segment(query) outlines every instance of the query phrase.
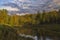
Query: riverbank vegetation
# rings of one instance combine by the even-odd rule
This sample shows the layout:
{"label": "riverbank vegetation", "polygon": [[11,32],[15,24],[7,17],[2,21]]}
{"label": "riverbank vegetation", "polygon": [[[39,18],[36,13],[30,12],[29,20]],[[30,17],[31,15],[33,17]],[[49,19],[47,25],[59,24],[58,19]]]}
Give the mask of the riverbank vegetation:
{"label": "riverbank vegetation", "polygon": [[[16,32],[18,35],[19,33],[26,34],[26,35],[33,35],[34,36],[39,34],[39,36],[38,36],[39,37],[39,36],[43,36],[43,40],[45,40],[45,38],[46,36],[52,37],[54,40],[60,40],[60,10],[59,11],[54,10],[54,11],[46,12],[44,10],[41,14],[39,11],[36,14],[28,14],[23,16],[20,16],[15,14],[14,15],[8,15],[8,11],[4,9],[3,10],[0,10],[0,25],[2,25],[4,29],[3,30],[7,30],[8,32],[11,32],[8,30],[15,31],[13,34],[10,35],[13,35],[14,34],[15,37],[17,38],[15,35],[16,35]],[[3,25],[6,25],[8,27],[12,28],[12,29],[7,28],[4,26]],[[0,28],[1,30],[0,32],[2,32],[2,28]],[[16,40],[16,39],[12,39],[12,40]],[[14,30],[12,30],[13,28]],[[0,35],[2,36],[1,34]],[[5,33],[3,35],[5,34]],[[1,27],[1,26],[0,26]],[[6,28],[6,29],[5,28]],[[16,30],[16,31],[15,31]],[[15,34],[14,33],[15,33]],[[10,37],[10,36],[9,36]]]}

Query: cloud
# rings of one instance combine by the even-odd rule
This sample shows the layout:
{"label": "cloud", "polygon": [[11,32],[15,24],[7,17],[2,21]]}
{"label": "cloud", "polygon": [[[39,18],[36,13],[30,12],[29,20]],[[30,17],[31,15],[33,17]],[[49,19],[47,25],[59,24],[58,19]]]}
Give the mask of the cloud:
{"label": "cloud", "polygon": [[11,6],[7,6],[5,7],[1,7],[0,9],[7,9],[9,11],[19,11],[19,9],[10,7]]}
{"label": "cloud", "polygon": [[54,0],[52,1],[56,3],[60,2],[60,0]]}
{"label": "cloud", "polygon": [[3,6],[6,6],[4,8],[15,13],[16,11],[16,13],[19,12],[17,13],[27,12],[31,13],[36,12],[39,10],[39,11],[46,10],[59,9],[60,7],[60,0],[14,0],[3,4]]}
{"label": "cloud", "polygon": [[20,2],[25,2],[27,0],[12,0],[17,3]]}
{"label": "cloud", "polygon": [[[4,6],[9,6],[14,8],[16,8],[20,10],[20,12],[29,12],[29,13],[33,13],[34,11],[37,12],[37,11],[42,9],[43,10],[43,9],[46,9],[45,7],[47,7],[47,2],[50,2],[49,0],[43,0],[43,1],[42,0],[13,0],[14,1],[14,3],[11,2],[11,3],[4,4]],[[14,11],[11,9],[12,11]],[[46,6],[44,7],[44,6]],[[43,8],[42,8],[43,7]],[[16,11],[16,10],[15,11]]]}

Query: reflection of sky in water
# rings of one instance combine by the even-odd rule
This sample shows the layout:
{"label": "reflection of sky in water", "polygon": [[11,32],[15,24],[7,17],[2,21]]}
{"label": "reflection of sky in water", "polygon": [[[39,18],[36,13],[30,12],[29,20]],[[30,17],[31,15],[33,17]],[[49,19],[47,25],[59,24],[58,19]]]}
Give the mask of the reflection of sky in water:
{"label": "reflection of sky in water", "polygon": [[[37,40],[37,36],[26,35],[24,34],[19,34],[19,36],[27,38],[31,38],[35,40]],[[50,38],[46,37],[46,40],[52,40],[54,39]],[[42,40],[43,40],[42,36],[41,39]]]}

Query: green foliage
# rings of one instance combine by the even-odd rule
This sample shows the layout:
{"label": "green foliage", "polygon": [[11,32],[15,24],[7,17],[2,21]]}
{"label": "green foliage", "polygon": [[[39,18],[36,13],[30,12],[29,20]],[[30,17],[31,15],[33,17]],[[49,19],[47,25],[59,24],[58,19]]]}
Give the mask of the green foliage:
{"label": "green foliage", "polygon": [[[10,27],[12,27],[12,28],[14,27],[15,28],[15,26],[18,27],[17,31],[21,32],[21,33],[25,33],[25,34],[31,34],[31,35],[35,35],[36,32],[35,32],[36,30],[35,29],[38,29],[38,31],[40,33],[41,36],[57,36],[57,37],[60,37],[60,27],[59,26],[60,26],[60,10],[59,11],[50,11],[50,12],[46,12],[44,11],[41,13],[38,11],[37,14],[28,14],[23,16],[20,16],[15,14],[14,15],[8,15],[8,11],[4,9],[3,10],[0,10],[0,23],[1,25],[9,25]],[[0,30],[4,27],[0,26]],[[0,32],[2,32],[1,30]],[[11,35],[13,35],[12,33]],[[19,28],[19,27],[21,27]],[[11,30],[13,30],[11,29]],[[28,32],[28,33],[27,32]],[[0,33],[1,34],[1,33]],[[15,34],[14,34],[15,35]],[[13,39],[14,40],[14,39]]]}
{"label": "green foliage", "polygon": [[37,14],[28,14],[23,16],[19,16],[14,14],[15,15],[8,15],[8,11],[4,9],[2,10],[0,10],[0,24],[8,24],[13,26],[17,25],[15,26],[20,26],[25,24],[25,23],[38,24],[54,24],[58,23],[59,25],[60,21],[59,22],[60,18],[59,11],[55,11],[47,12],[43,11],[43,13],[40,13],[38,10]]}

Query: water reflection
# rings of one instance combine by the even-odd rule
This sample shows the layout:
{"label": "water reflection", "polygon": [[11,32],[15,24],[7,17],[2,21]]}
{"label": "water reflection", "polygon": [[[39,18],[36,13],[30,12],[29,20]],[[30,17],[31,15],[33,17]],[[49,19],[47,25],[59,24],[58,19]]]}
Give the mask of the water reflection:
{"label": "water reflection", "polygon": [[[19,36],[25,37],[28,38],[32,38],[34,40],[38,40],[37,36],[27,35],[23,34],[19,34]],[[54,40],[52,38],[46,37],[46,40]],[[42,35],[39,40],[43,40],[43,39]]]}

